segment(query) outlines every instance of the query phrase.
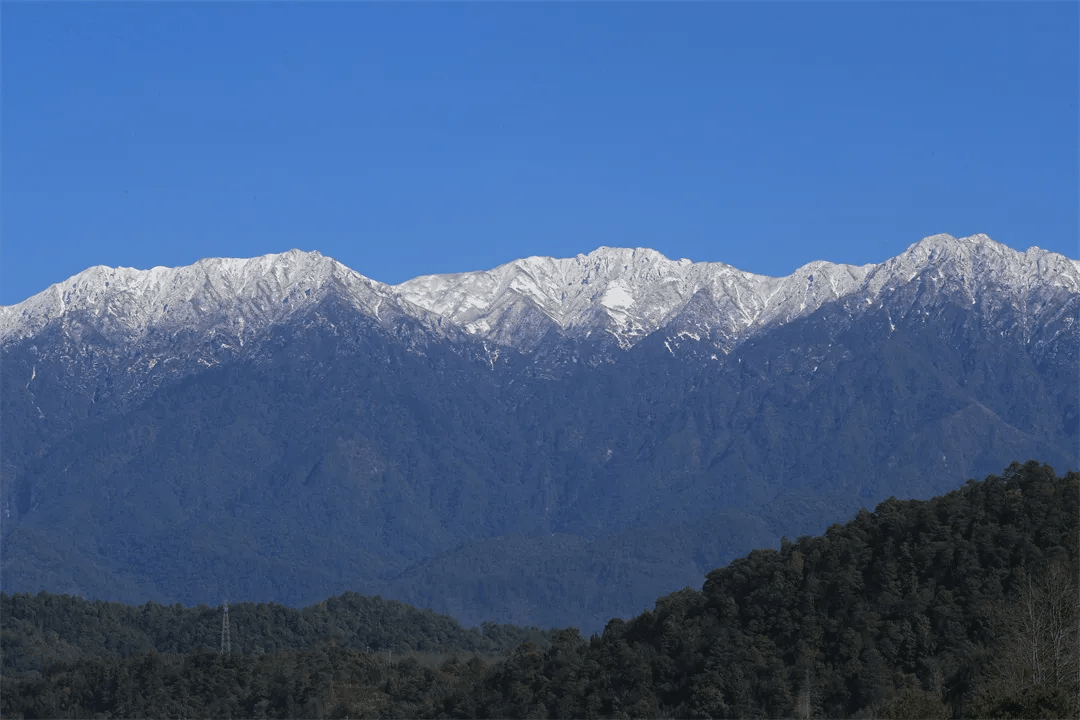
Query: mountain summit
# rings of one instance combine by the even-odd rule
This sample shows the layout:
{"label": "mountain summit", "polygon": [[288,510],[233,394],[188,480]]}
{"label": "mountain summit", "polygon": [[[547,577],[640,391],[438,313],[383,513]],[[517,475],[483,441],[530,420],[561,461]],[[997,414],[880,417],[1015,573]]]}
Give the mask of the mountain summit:
{"label": "mountain summit", "polygon": [[[869,268],[815,262],[784,278],[772,278],[744,272],[723,263],[673,261],[650,249],[603,248],[569,259],[533,257],[515,261],[486,272],[418,277],[394,288],[407,300],[449,319],[473,335],[510,345],[528,345],[530,338],[521,338],[519,318],[540,314],[557,330],[569,336],[587,335],[595,331],[610,333],[624,350],[663,326],[685,308],[698,293],[706,292],[717,305],[716,328],[727,337],[736,338],[750,329],[780,318],[787,319],[815,310],[825,301],[837,299],[859,285]],[[819,280],[816,286],[806,280],[816,272]]]}

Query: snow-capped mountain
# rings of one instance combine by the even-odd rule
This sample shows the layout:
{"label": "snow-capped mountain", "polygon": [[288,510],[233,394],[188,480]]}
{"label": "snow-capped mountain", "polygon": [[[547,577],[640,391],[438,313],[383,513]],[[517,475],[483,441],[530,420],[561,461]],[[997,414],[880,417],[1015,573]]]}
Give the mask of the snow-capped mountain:
{"label": "snow-capped mountain", "polygon": [[650,249],[603,248],[572,258],[527,257],[486,271],[417,277],[394,287],[376,282],[319,253],[291,252],[248,259],[206,259],[187,267],[147,269],[93,267],[17,305],[0,308],[0,343],[11,343],[58,324],[74,341],[96,335],[104,342],[137,344],[181,330],[215,336],[230,349],[242,347],[246,338],[329,297],[340,298],[380,324],[411,316],[444,335],[457,331],[490,343],[528,351],[552,329],[568,339],[606,332],[625,350],[665,326],[674,333],[707,340],[725,352],[758,330],[806,316],[829,302],[856,298],[869,306],[902,290],[909,304],[927,293],[973,304],[980,298],[997,309],[1014,308],[1029,319],[1056,293],[1080,293],[1080,263],[1034,247],[1021,254],[980,234],[961,239],[936,234],[913,245],[902,254],[878,265],[855,266],[816,261],[783,278],[755,275],[718,262],[673,261]]}
{"label": "snow-capped mountain", "polygon": [[315,302],[333,293],[347,299],[364,314],[377,317],[384,301],[394,302],[394,296],[384,285],[372,281],[317,252],[292,251],[249,259],[214,258],[201,260],[190,266],[174,268],[157,267],[144,271],[128,268],[92,267],[16,305],[0,308],[0,341],[7,342],[34,335],[53,323],[91,326],[108,339],[131,343],[143,339],[150,330],[175,331],[179,330],[224,331],[241,347],[246,335],[283,320],[308,303]]}
{"label": "snow-capped mountain", "polygon": [[823,303],[840,298],[857,287],[872,266],[859,267],[821,262],[810,263],[784,279],[751,274],[719,262],[672,261],[652,249],[601,248],[591,253],[567,259],[532,257],[508,263],[491,271],[418,277],[394,288],[408,302],[450,319],[470,334],[504,344],[525,347],[534,339],[520,332],[521,318],[538,311],[567,336],[584,335],[600,330],[611,334],[624,349],[670,322],[700,293],[707,293],[715,305],[715,315],[706,320],[706,332],[713,330],[722,338],[737,339],[751,329],[772,322],[781,322],[812,312]]}
{"label": "snow-capped mountain", "polygon": [[1080,293],[1080,262],[1036,247],[1021,253],[981,235],[958,239],[945,235],[934,235],[913,245],[904,253],[872,268],[866,277],[864,293],[875,298],[903,287],[914,287],[919,293],[936,292],[962,303],[975,304],[981,300],[992,303],[995,308],[1012,306],[1027,314],[1037,311],[1040,298],[1059,292],[1071,294]]}
{"label": "snow-capped mountain", "polygon": [[323,255],[295,251],[246,260],[208,259],[183,268],[91,268],[15,306],[0,308],[0,568],[3,586],[13,592],[69,592],[131,602],[206,602],[229,596],[302,605],[348,589],[377,594],[456,614],[467,623],[498,620],[599,630],[614,615],[627,615],[741,553],[824,528],[888,497],[928,497],[1030,457],[1064,470],[1077,467],[1080,426],[1080,263],[1035,247],[1020,253],[982,236],[935,235],[881,264],[856,267],[815,261],[780,279],[756,275],[722,264],[671,260],[652,250],[603,248],[574,258],[525,258],[487,271],[420,277],[395,286],[375,282]]}

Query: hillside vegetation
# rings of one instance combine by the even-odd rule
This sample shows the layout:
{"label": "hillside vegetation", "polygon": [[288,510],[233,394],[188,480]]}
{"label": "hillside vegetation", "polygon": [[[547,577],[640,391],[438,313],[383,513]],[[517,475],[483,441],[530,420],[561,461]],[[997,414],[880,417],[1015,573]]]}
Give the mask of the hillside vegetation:
{"label": "hillside vegetation", "polygon": [[[187,608],[150,603],[134,606],[42,593],[35,596],[0,593],[0,635],[3,645],[2,670],[6,677],[36,677],[56,662],[71,662],[89,658],[121,658],[149,653],[180,654],[220,648],[223,608],[203,606]],[[454,618],[393,601],[347,593],[300,610],[271,603],[240,603],[229,606],[231,653],[249,655],[301,650],[329,643],[353,650],[380,653],[434,653],[465,652],[487,656],[505,653],[525,641],[546,645],[553,631],[486,623],[477,628],[464,628]]]}
{"label": "hillside vegetation", "polygon": [[[1033,461],[929,501],[889,500],[820,536],[783,541],[779,550],[759,550],[709,574],[701,591],[686,589],[657,600],[655,608],[628,621],[612,620],[601,633],[586,639],[573,629],[551,633],[549,646],[527,641],[500,659],[482,660],[468,648],[440,663],[369,653],[341,638],[305,634],[314,644],[252,647],[225,657],[205,649],[179,654],[168,644],[154,652],[125,655],[115,651],[47,664],[41,675],[4,676],[1,712],[7,717],[101,716],[438,717],[1080,717],[1077,550],[1080,539],[1080,473],[1060,475]],[[84,640],[84,629],[50,630],[63,602],[45,597],[40,615],[18,620],[38,628],[34,646],[15,646],[5,624],[4,654],[46,653],[63,642],[80,647],[108,647],[108,641]],[[169,632],[148,627],[142,633],[160,643]],[[33,603],[32,597],[5,598],[5,603]],[[15,658],[16,668],[33,665]]]}

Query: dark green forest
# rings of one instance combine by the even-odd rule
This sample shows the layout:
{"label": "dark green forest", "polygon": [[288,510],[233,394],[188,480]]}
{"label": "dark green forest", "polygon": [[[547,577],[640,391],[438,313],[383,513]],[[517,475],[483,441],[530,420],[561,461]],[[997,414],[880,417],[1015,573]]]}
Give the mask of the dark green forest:
{"label": "dark green forest", "polygon": [[770,717],[949,718],[1080,717],[1080,576],[1080,473],[1057,475],[1051,467],[1031,461],[929,501],[888,500],[817,537],[784,538],[779,549],[759,550],[709,573],[700,591],[688,588],[659,599],[653,609],[629,620],[612,619],[600,633],[585,638],[575,628],[547,632],[491,625],[467,631],[451,619],[396,603],[347,594],[299,611],[273,605],[230,605],[232,654],[218,653],[221,608],[150,605],[131,607],[51,595],[3,595],[3,674],[0,710],[4,717],[633,717],[755,718]]}
{"label": "dark green forest", "polygon": [[[100,601],[90,602],[73,596],[44,594],[32,595],[0,593],[0,636],[3,650],[2,667],[5,677],[40,677],[43,671],[59,662],[69,663],[92,658],[121,658],[151,653],[181,655],[204,649],[221,649],[222,607],[183,608],[179,604],[168,606],[150,602],[138,607]],[[377,653],[435,653],[462,652],[488,656],[504,653],[526,641],[546,646],[554,632],[489,623],[470,629],[463,628],[456,619],[392,600],[347,593],[306,608],[296,609],[273,603],[240,603],[229,606],[230,645],[232,654],[251,655],[296,651],[328,643],[353,650]]]}

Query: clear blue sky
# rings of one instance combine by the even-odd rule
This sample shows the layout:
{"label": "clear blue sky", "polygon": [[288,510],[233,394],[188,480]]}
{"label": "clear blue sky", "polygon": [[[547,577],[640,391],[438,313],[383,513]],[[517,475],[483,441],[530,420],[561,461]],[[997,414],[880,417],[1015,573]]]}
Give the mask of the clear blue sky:
{"label": "clear blue sky", "polygon": [[247,257],[294,248],[322,251],[375,280],[394,283],[420,274],[481,269],[531,254],[569,256],[604,245],[652,247],[673,258],[722,261],[755,272],[782,276],[814,258],[853,263],[881,262],[927,234],[984,232],[1018,249],[1035,245],[1079,256],[1078,3],[629,3],[100,3],[2,3],[2,68],[0,304],[15,303],[92,265],[184,265],[206,256]]}

